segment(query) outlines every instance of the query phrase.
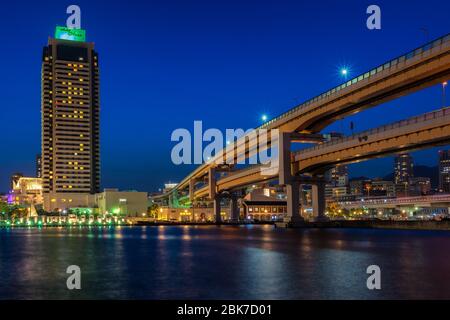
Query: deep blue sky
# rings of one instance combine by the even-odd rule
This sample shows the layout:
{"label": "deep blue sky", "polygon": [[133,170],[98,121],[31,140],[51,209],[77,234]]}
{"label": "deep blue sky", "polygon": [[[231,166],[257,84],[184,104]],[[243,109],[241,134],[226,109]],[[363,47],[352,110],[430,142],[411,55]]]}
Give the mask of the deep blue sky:
{"label": "deep blue sky", "polygon": [[[34,175],[34,157],[40,150],[40,73],[42,48],[56,25],[65,25],[67,5],[78,4],[82,10],[82,27],[87,30],[88,40],[94,42],[100,55],[101,87],[101,130],[102,186],[154,191],[165,182],[179,180],[190,168],[172,166],[170,159],[170,133],[177,128],[192,128],[194,120],[203,120],[205,127],[226,128],[248,128],[259,125],[262,113],[275,116],[296,104],[340,83],[338,66],[349,65],[354,76],[435,38],[450,32],[450,2],[445,0],[345,1],[215,1],[164,0],[160,1],[78,1],[3,1],[0,7],[0,36],[2,40],[0,90],[2,145],[0,157],[0,191],[7,191],[10,174],[16,171]],[[353,119],[357,131],[366,129],[439,108],[441,104],[441,89],[437,86],[408,97],[399,99],[331,126],[327,131],[344,129],[349,134],[348,124]],[[351,166],[351,175],[383,175],[392,171],[392,157]],[[369,31],[366,27],[366,7],[376,3],[382,8],[382,31]],[[437,165],[436,149],[415,153],[416,164]]]}

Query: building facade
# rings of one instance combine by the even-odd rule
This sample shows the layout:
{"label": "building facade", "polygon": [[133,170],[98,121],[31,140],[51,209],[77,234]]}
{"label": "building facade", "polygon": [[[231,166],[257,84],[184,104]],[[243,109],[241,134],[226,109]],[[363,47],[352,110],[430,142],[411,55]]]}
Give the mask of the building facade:
{"label": "building facade", "polygon": [[12,204],[23,205],[41,205],[43,201],[42,184],[42,179],[34,177],[20,177],[16,180],[15,180],[11,190],[8,196],[8,203]]}
{"label": "building facade", "polygon": [[334,186],[330,184],[327,184],[325,188],[325,196],[326,200],[331,201],[335,201],[333,200],[340,201],[343,197],[347,197],[349,194],[349,187],[347,186]]}
{"label": "building facade", "polygon": [[407,153],[396,155],[394,163],[394,180],[396,187],[396,196],[401,197],[409,196],[410,185],[410,181],[414,176],[414,168],[413,159],[411,155]]}
{"label": "building facade", "polygon": [[328,201],[334,200],[338,200],[349,195],[349,184],[348,167],[345,165],[338,165],[327,171],[325,177],[327,181],[325,192],[325,196]]}
{"label": "building facade", "polygon": [[370,196],[370,192],[372,185],[371,186],[372,182],[370,179],[357,179],[350,181],[350,193],[355,196]]}
{"label": "building facade", "polygon": [[99,214],[108,214],[121,215],[129,217],[141,217],[147,215],[148,205],[148,192],[126,191],[120,191],[117,189],[106,189],[102,193],[95,194],[95,201]]}
{"label": "building facade", "polygon": [[347,165],[338,165],[333,168],[327,172],[327,179],[332,186],[337,186],[341,187],[348,186],[349,182],[348,167]]}
{"label": "building facade", "polygon": [[439,191],[442,192],[446,193],[450,193],[450,150],[442,150],[440,151],[439,152]]}
{"label": "building facade", "polygon": [[94,43],[49,38],[47,47],[44,47],[42,61],[42,90],[41,109],[42,119],[41,166],[43,183],[44,209],[48,211],[53,211],[71,206],[80,207],[92,207],[95,193],[99,192],[100,184],[99,118],[99,77],[98,56],[94,49]]}
{"label": "building facade", "polygon": [[20,178],[22,178],[24,175],[21,173],[15,173],[11,176],[10,181],[10,191],[12,191],[16,185]]}
{"label": "building facade", "polygon": [[411,178],[409,182],[410,186],[410,196],[422,196],[430,194],[432,189],[431,184],[431,179],[427,177],[413,177],[415,178]]}
{"label": "building facade", "polygon": [[396,196],[394,183],[391,181],[387,181],[379,179],[376,179],[371,182],[371,195],[374,197],[394,197]]}
{"label": "building facade", "polygon": [[36,157],[36,177],[38,178],[42,178],[42,157],[39,153]]}
{"label": "building facade", "polygon": [[395,182],[396,184],[407,183],[409,182],[409,179],[414,177],[414,169],[413,160],[412,156],[406,153],[405,154],[401,154],[396,156],[395,158],[394,171],[394,176]]}

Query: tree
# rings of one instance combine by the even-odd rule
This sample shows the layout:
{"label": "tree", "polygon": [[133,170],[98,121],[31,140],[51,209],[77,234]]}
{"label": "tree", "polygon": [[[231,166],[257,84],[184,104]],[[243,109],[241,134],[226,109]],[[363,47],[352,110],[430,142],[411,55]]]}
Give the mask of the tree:
{"label": "tree", "polygon": [[147,212],[149,216],[149,217],[153,218],[157,218],[159,207],[156,203],[152,203],[154,204],[150,204],[152,205],[148,207],[148,211]]}
{"label": "tree", "polygon": [[8,213],[9,211],[9,206],[6,202],[0,201],[0,213]]}
{"label": "tree", "polygon": [[337,203],[336,202],[332,202],[328,205],[327,209],[328,215],[331,217],[343,217],[345,216],[347,212]]}
{"label": "tree", "polygon": [[0,201],[0,220],[3,220],[8,218],[10,212],[10,208],[8,204],[6,202]]}

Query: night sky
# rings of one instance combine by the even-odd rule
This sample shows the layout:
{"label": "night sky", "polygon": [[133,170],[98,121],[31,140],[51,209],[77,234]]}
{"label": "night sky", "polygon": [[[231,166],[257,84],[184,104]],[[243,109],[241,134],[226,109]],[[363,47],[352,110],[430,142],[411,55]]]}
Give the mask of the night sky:
{"label": "night sky", "polygon": [[[35,171],[35,155],[40,152],[40,75],[42,48],[53,33],[56,25],[65,25],[67,5],[78,4],[82,11],[82,28],[86,29],[88,41],[94,41],[100,57],[101,97],[101,132],[102,186],[154,192],[164,183],[181,179],[192,167],[172,165],[169,153],[174,144],[170,140],[171,132],[177,128],[193,129],[193,120],[202,120],[205,128],[250,128],[259,125],[263,114],[273,117],[343,81],[339,73],[340,67],[347,66],[351,76],[355,76],[442,35],[450,32],[450,1],[441,0],[349,1],[214,1],[165,0],[161,1],[59,1],[2,1],[0,8],[1,65],[0,94],[2,145],[0,155],[0,191],[7,192],[10,174],[18,171],[32,176]],[[439,85],[410,96],[396,100],[334,124],[324,131],[343,131],[349,135],[349,121],[355,122],[355,131],[360,131],[440,108],[442,104],[442,90]],[[351,176],[382,176],[392,171],[393,158],[386,158],[350,166]],[[382,8],[382,31],[371,31],[366,28],[366,7],[375,3]],[[437,148],[414,154],[416,164],[437,165]]]}

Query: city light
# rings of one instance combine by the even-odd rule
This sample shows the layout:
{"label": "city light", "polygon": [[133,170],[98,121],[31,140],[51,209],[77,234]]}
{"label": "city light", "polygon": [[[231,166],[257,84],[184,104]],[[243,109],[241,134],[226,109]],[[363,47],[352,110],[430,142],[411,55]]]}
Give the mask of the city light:
{"label": "city light", "polygon": [[446,82],[445,80],[442,84],[442,101],[443,107],[446,107],[446,88],[448,84],[447,80]]}
{"label": "city light", "polygon": [[263,114],[265,115],[262,115],[261,120],[262,118],[262,121],[266,122],[268,119],[267,115]]}
{"label": "city light", "polygon": [[341,75],[345,76],[344,77],[348,75],[348,69],[344,68],[342,69],[341,70]]}

